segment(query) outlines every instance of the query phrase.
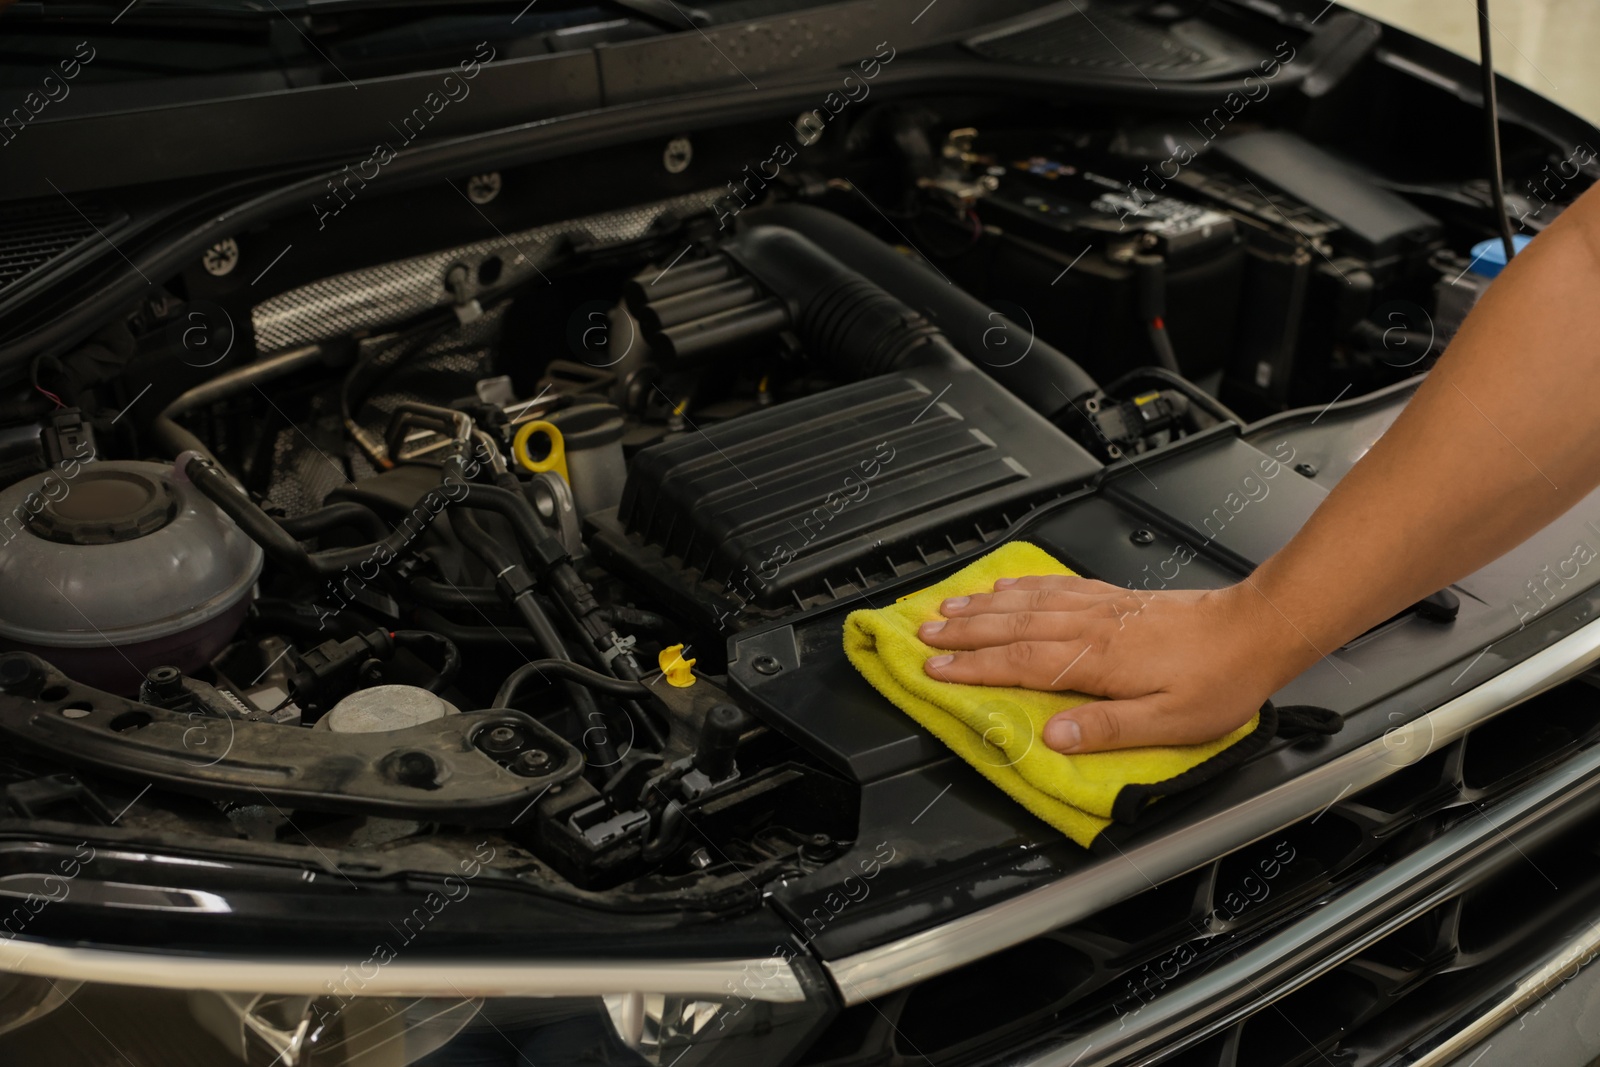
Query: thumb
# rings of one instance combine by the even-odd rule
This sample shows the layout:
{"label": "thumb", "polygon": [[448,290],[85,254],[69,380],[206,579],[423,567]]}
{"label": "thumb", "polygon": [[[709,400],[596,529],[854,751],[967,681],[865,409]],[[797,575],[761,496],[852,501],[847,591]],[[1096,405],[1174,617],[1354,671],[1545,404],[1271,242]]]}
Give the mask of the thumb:
{"label": "thumb", "polygon": [[1176,736],[1184,732],[1179,723],[1174,721],[1147,696],[1133,699],[1092,701],[1054,715],[1046,724],[1042,733],[1045,744],[1057,752],[1075,754],[1139,747],[1199,742],[1210,738],[1197,737],[1192,740]]}

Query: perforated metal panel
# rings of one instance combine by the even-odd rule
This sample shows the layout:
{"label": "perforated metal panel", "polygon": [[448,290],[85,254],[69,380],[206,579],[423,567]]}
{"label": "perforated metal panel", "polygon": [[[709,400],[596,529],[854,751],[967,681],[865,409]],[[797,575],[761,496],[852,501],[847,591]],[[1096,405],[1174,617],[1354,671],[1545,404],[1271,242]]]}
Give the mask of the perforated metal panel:
{"label": "perforated metal panel", "polygon": [[329,277],[274,296],[253,308],[252,317],[258,351],[267,352],[399,322],[421,312],[453,302],[444,285],[447,270],[458,262],[473,266],[493,255],[502,261],[501,279],[508,281],[542,270],[568,238],[605,246],[642,237],[663,216],[695,213],[707,210],[722,192],[707,190],[646,205],[538,227],[453,248]]}

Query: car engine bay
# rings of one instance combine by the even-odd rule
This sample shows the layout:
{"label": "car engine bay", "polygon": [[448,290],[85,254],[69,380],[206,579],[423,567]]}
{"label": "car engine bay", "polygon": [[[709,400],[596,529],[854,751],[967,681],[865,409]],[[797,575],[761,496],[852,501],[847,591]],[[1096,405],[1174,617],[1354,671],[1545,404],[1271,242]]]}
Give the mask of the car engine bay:
{"label": "car engine bay", "polygon": [[[1083,493],[1152,452],[1297,407],[1360,399],[1426,371],[1481,288],[1467,249],[1485,235],[1485,187],[1471,152],[1434,161],[1431,175],[1391,175],[1279,123],[1269,91],[1296,49],[1259,41],[1234,60],[1263,93],[1222,109],[1178,114],[1026,99],[898,99],[660,140],[393,193],[347,166],[310,210],[220,243],[70,352],[41,356],[2,403],[0,734],[15,744],[1,771],[10,812],[226,852],[231,845],[368,854],[376,870],[448,870],[489,836],[501,869],[540,891],[607,907],[720,911],[749,907],[765,884],[817,870],[858,839],[860,792],[847,767],[811,750],[729,681],[731,641],[861,602],[997,543],[1036,509]],[[1517,175],[1550,173],[1550,153],[1531,137],[1507,142]],[[327,228],[341,236],[337,253],[283,255]],[[744,146],[778,136],[777,148],[753,162]]]}

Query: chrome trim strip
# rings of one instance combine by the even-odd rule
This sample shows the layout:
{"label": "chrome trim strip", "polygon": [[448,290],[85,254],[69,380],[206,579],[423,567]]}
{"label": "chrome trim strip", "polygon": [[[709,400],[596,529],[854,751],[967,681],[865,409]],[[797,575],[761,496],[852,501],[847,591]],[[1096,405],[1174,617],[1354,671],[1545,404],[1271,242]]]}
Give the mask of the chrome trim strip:
{"label": "chrome trim strip", "polygon": [[62,979],[171,989],[312,995],[419,997],[574,996],[645,993],[738,997],[776,1003],[797,1003],[806,1000],[802,984],[787,961],[779,958],[667,962],[638,960],[607,962],[576,960],[529,963],[476,960],[410,961],[400,958],[382,965],[370,957],[341,961],[197,956],[70,947],[8,939],[0,940],[0,971]]}
{"label": "chrome trim strip", "polygon": [[1600,794],[1581,806],[1569,803],[1572,792],[1600,793],[1600,747],[1593,747],[1486,810],[1482,819],[1469,818],[1421,848],[1332,899],[1239,956],[1155,997],[1114,1021],[1005,1061],[1007,1067],[1086,1067],[1141,1061],[1186,1048],[1257,1012],[1337,966],[1423,914],[1508,865],[1529,862],[1522,846],[1553,837],[1600,806]]}
{"label": "chrome trim strip", "polygon": [[1337,799],[1373,784],[1510,707],[1583,672],[1600,658],[1600,620],[1596,620],[1440,707],[1328,763],[1206,819],[1176,835],[1135,846],[1080,873],[930,929],[825,964],[847,1004],[854,1005],[925,980],[1090,915],[1153,885],[1197,868],[1331,806]]}
{"label": "chrome trim strip", "polygon": [[1571,939],[1502,995],[1500,999],[1489,1004],[1459,1030],[1410,1063],[1410,1067],[1444,1067],[1500,1030],[1534,1004],[1571,979],[1600,953],[1600,922],[1596,922]]}

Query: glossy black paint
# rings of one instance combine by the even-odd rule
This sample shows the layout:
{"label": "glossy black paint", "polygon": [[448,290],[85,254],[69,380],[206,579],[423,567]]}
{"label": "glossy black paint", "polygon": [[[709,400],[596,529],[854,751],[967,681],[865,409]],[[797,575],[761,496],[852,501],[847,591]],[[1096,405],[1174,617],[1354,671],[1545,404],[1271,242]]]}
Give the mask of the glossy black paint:
{"label": "glossy black paint", "polygon": [[[861,825],[856,846],[828,868],[779,888],[771,901],[803,929],[806,916],[832,916],[809,940],[823,958],[834,958],[917,932],[1100,861],[1025,812],[874,692],[845,661],[838,637],[843,614],[866,603],[855,603],[792,625],[735,639],[731,676],[762,707],[767,721],[804,739],[863,782]],[[1114,829],[1102,851],[1114,857],[1115,843],[1177,834],[1228,806],[1375,739],[1490,677],[1589,621],[1600,603],[1600,565],[1580,569],[1576,577],[1551,583],[1546,601],[1534,597],[1529,583],[1571,572],[1576,542],[1600,551],[1599,491],[1519,548],[1458,584],[1463,597],[1458,620],[1444,625],[1407,614],[1329,654],[1274,697],[1281,704],[1314,704],[1345,715],[1346,728],[1336,736],[1292,741],[1280,738],[1254,762],[1175,803],[1157,804],[1143,823]],[[1101,488],[1040,510],[1013,531],[1088,575],[1116,584],[1160,588],[1146,568],[1172,558],[1183,535],[1164,535],[1148,546],[1134,545],[1129,534],[1154,523],[1176,532],[1223,502],[1234,481],[1281,442],[1291,449],[1267,495],[1239,510],[1234,549],[1208,552],[1191,532],[1187,542],[1202,550],[1171,582],[1173,587],[1213,587],[1239,579],[1233,553],[1245,543],[1253,555],[1282,543],[1300,526],[1308,484],[1289,468],[1301,447],[1344,456],[1362,453],[1404,403],[1405,390],[1325,416],[1312,409],[1263,427],[1253,449],[1227,431],[1109,471]],[[840,908],[858,864],[884,840],[898,853],[863,899]],[[752,652],[786,648],[794,668],[773,679],[747,670]],[[914,590],[910,585],[873,592],[880,605]],[[1118,499],[1136,481],[1140,508],[1134,512]],[[1218,494],[1214,505],[1193,490],[1200,485]],[[915,588],[936,582],[943,572],[919,577]]]}

